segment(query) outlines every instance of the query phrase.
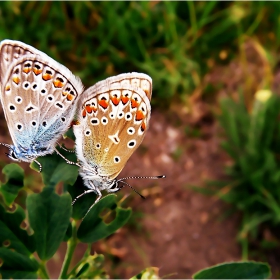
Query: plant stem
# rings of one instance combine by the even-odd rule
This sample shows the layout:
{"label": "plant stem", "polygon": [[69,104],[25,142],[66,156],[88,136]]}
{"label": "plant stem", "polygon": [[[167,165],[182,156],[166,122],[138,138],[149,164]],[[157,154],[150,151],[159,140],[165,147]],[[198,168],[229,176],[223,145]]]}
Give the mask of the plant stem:
{"label": "plant stem", "polygon": [[46,266],[46,262],[44,261],[40,263],[40,268],[39,270],[40,278],[45,279],[50,279],[50,278],[47,271]]}
{"label": "plant stem", "polygon": [[242,254],[242,261],[248,261],[248,241],[247,239],[243,239],[241,242]]}
{"label": "plant stem", "polygon": [[67,245],[67,249],[66,254],[64,260],[59,278],[60,279],[66,279],[67,277],[67,272],[69,268],[76,246],[78,242],[76,235],[77,228],[76,227],[76,223],[73,219],[72,224],[72,237],[68,240]]}

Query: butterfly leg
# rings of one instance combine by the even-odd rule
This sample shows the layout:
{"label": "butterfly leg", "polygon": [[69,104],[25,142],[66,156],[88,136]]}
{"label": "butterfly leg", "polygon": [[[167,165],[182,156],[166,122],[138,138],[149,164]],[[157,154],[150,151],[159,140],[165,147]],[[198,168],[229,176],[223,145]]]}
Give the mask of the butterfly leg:
{"label": "butterfly leg", "polygon": [[36,160],[33,161],[39,166],[39,171],[41,174],[42,170],[42,165],[40,164],[41,163]]}
{"label": "butterfly leg", "polygon": [[70,150],[64,147],[60,144],[57,142],[57,146],[58,144],[60,148],[66,151],[71,153],[75,153],[75,150]]}
{"label": "butterfly leg", "polygon": [[81,167],[79,164],[74,162],[70,161],[66,158],[55,148],[54,149],[57,153],[59,155],[65,160],[67,164],[79,166],[77,167]]}
{"label": "butterfly leg", "polygon": [[83,218],[84,219],[96,203],[101,199],[102,195],[99,189],[95,189],[94,192],[97,193],[98,196],[94,203],[92,204],[86,213]]}
{"label": "butterfly leg", "polygon": [[91,190],[87,190],[85,191],[74,199],[72,202],[72,205],[74,205],[74,204],[78,199],[86,194],[94,192],[95,194],[96,192],[96,190],[94,189],[89,189]]}

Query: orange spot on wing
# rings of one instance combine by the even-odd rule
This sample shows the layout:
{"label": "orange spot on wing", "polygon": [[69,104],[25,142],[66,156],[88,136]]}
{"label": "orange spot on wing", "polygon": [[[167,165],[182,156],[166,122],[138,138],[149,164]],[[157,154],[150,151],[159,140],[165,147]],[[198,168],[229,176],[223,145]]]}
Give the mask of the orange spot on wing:
{"label": "orange spot on wing", "polygon": [[103,108],[106,109],[108,106],[109,105],[107,101],[103,99],[102,99],[98,101],[99,105]]}
{"label": "orange spot on wing", "polygon": [[146,124],[143,122],[142,121],[141,128],[142,133],[146,128]]}
{"label": "orange spot on wing", "polygon": [[141,111],[137,111],[136,114],[136,121],[138,121],[143,120],[144,116],[143,112]]}
{"label": "orange spot on wing", "polygon": [[33,73],[34,71],[35,75],[37,75],[41,74],[43,70],[41,69],[33,68]]}
{"label": "orange spot on wing", "polygon": [[5,87],[5,91],[9,91],[11,89],[10,85],[8,85]]}
{"label": "orange spot on wing", "polygon": [[138,107],[139,105],[139,104],[136,100],[132,99],[131,102],[131,107],[134,108]]}
{"label": "orange spot on wing", "polygon": [[43,74],[42,78],[44,78],[42,79],[46,81],[52,79],[52,75],[45,73],[47,74]]}
{"label": "orange spot on wing", "polygon": [[120,101],[121,100],[116,97],[112,97],[111,100],[116,107],[119,103]]}
{"label": "orange spot on wing", "polygon": [[23,68],[23,72],[27,74],[31,71],[31,68],[29,67],[25,67],[27,68]]}
{"label": "orange spot on wing", "polygon": [[[56,88],[62,88],[64,85],[62,82],[57,79],[56,80],[55,79],[53,83]],[[68,97],[69,93],[67,96],[68,101],[69,100]],[[70,99],[71,100],[74,98]]]}
{"label": "orange spot on wing", "polygon": [[97,108],[92,106],[91,107],[92,111],[96,112],[97,110]]}
{"label": "orange spot on wing", "polygon": [[86,110],[85,108],[82,112],[82,117],[85,118],[86,116]]}
{"label": "orange spot on wing", "polygon": [[74,96],[70,94],[67,95],[67,100],[70,101],[72,101],[74,98]]}
{"label": "orange spot on wing", "polygon": [[18,85],[20,81],[20,78],[18,76],[14,76],[16,77],[12,77],[14,78],[12,79],[14,83],[16,83]]}
{"label": "orange spot on wing", "polygon": [[85,109],[88,113],[92,113],[92,107],[90,105],[86,105]]}
{"label": "orange spot on wing", "polygon": [[121,99],[123,104],[125,105],[129,100],[129,98],[125,96],[124,97],[123,95]]}
{"label": "orange spot on wing", "polygon": [[64,96],[67,96],[68,92],[62,92],[63,97]]}

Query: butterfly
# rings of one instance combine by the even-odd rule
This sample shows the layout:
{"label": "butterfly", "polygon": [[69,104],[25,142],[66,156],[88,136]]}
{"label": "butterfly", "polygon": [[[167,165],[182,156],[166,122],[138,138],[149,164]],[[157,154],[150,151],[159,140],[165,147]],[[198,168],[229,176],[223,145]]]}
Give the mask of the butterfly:
{"label": "butterfly", "polygon": [[[130,185],[123,181],[125,179],[139,177],[129,177],[120,179],[116,179],[130,157],[141,143],[148,128],[151,112],[152,80],[148,75],[140,73],[126,73],[111,77],[94,85],[86,90],[82,95],[78,103],[77,112],[78,119],[73,129],[76,139],[76,152],[80,168],[79,173],[84,181],[84,185],[89,189],[75,198],[72,203],[73,205],[77,199],[85,194],[93,192],[97,194],[97,198],[86,214],[90,211],[94,204],[96,204],[102,197],[101,191],[106,189],[109,193],[119,191],[122,187],[119,183]],[[158,176],[154,177],[140,177],[145,178],[156,179],[166,177],[164,176]]]}
{"label": "butterfly", "polygon": [[61,135],[67,131],[74,116],[79,97],[83,91],[83,86],[81,80],[73,75],[69,69],[33,47],[19,41],[3,40],[0,44],[0,82],[1,90],[0,97],[9,131],[14,145],[0,143],[9,148],[8,157],[16,161],[35,162],[39,165],[41,170],[41,165],[35,158],[53,153],[55,149],[55,145]]}

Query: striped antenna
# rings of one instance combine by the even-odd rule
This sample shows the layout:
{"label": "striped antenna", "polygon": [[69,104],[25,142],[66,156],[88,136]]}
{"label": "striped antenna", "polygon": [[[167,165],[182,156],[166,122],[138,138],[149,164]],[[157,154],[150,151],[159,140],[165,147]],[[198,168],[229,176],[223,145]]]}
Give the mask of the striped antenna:
{"label": "striped antenna", "polygon": [[158,176],[131,176],[122,178],[116,181],[116,183],[120,182],[128,186],[143,199],[145,199],[145,197],[139,193],[136,189],[134,189],[131,185],[124,181],[122,180],[131,179],[159,179],[167,177],[164,175],[160,175]]}

